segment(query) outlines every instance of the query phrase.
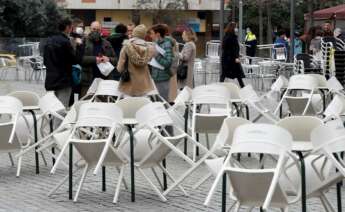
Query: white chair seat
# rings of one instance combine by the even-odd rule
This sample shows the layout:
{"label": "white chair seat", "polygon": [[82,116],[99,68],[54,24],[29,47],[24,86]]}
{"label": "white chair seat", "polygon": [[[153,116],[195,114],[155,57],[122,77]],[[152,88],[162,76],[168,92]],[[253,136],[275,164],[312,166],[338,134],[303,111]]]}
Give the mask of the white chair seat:
{"label": "white chair seat", "polygon": [[295,151],[299,151],[304,152],[311,151],[313,150],[313,146],[311,142],[309,141],[294,141],[292,146],[292,150]]}

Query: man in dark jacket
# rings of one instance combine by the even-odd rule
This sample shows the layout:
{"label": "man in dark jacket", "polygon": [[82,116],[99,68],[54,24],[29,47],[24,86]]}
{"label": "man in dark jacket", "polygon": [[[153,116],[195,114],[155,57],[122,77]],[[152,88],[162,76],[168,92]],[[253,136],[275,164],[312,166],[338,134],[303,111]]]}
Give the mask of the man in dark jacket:
{"label": "man in dark jacket", "polygon": [[91,31],[87,38],[86,37],[84,55],[82,61],[82,70],[81,93],[81,97],[84,96],[95,78],[109,79],[113,79],[111,74],[107,77],[102,74],[96,65],[103,62],[109,62],[116,67],[117,61],[117,57],[116,59],[115,53],[110,43],[101,36],[101,24],[96,21],[91,24]]}
{"label": "man in dark jacket", "polygon": [[49,37],[46,44],[44,48],[44,64],[46,67],[46,74],[45,87],[47,91],[54,91],[58,99],[67,107],[68,105],[72,89],[72,65],[77,64],[81,62],[83,52],[83,48],[81,39],[77,41],[76,49],[73,48],[70,40],[69,36],[72,30],[72,21],[69,19],[63,19],[59,24],[59,30],[60,32],[56,35]]}

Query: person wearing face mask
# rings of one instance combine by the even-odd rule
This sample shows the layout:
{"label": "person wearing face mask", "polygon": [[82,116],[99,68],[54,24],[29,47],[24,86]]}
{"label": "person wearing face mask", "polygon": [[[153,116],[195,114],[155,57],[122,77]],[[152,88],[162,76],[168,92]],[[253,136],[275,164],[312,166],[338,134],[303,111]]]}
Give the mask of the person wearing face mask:
{"label": "person wearing face mask", "polygon": [[68,18],[64,18],[66,19],[61,20],[58,25],[59,33],[48,38],[46,43],[44,47],[44,64],[46,67],[46,72],[45,87],[47,91],[53,91],[59,100],[63,103],[66,108],[68,105],[72,89],[72,65],[81,63],[83,52],[83,46],[81,40],[76,40],[75,48],[71,45],[70,35],[72,31],[72,21]]}
{"label": "person wearing face mask", "polygon": [[101,24],[97,21],[91,23],[90,29],[91,31],[85,40],[85,50],[82,62],[82,66],[83,72],[82,71],[81,90],[81,97],[84,96],[95,78],[109,79],[116,80],[120,79],[113,79],[114,74],[110,73],[107,77],[103,75],[98,68],[97,64],[106,62],[110,62],[115,67],[117,63],[117,58],[113,49],[109,41],[101,37]]}
{"label": "person wearing face mask", "polygon": [[220,79],[220,82],[224,82],[225,78],[236,79],[237,79],[239,84],[241,88],[245,86],[243,80],[245,76],[242,69],[240,62],[240,55],[239,53],[240,49],[237,35],[235,33],[236,23],[232,22],[230,23],[229,23],[225,29],[225,35],[222,42],[222,55],[221,59],[222,71]]}

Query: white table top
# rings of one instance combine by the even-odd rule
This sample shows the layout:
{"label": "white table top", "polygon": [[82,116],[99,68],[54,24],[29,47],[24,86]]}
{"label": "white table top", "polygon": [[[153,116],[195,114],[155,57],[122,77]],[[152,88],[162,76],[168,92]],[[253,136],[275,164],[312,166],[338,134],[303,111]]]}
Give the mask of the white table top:
{"label": "white table top", "polygon": [[313,150],[313,146],[311,141],[294,141],[292,146],[292,150],[294,151],[298,151],[305,152],[311,151]]}
{"label": "white table top", "polygon": [[40,110],[40,107],[38,106],[24,106],[23,109],[24,111],[33,110]]}

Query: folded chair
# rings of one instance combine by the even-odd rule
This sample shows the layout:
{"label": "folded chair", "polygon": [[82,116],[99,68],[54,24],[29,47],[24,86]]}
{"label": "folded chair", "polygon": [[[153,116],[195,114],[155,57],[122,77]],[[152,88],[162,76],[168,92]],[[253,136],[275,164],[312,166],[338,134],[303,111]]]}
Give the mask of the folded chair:
{"label": "folded chair", "polygon": [[122,95],[120,91],[118,90],[119,82],[114,80],[103,80],[98,82],[97,90],[91,100],[93,102],[104,102],[113,103],[117,101]]}
{"label": "folded chair", "polygon": [[[250,211],[255,207],[261,207],[265,211],[272,207],[287,211],[288,205],[295,202],[297,198],[290,200],[287,195],[286,190],[279,180],[283,174],[287,161],[290,159],[294,160],[296,165],[299,165],[295,157],[290,153],[292,145],[292,137],[289,132],[277,126],[265,124],[247,124],[238,127],[235,131],[231,150],[224,162],[220,172],[218,173],[217,177],[210,190],[204,204],[209,205],[216,188],[223,175],[226,174],[230,182],[230,198],[234,200],[236,206],[235,211],[239,211],[242,206],[248,206]],[[263,154],[265,158],[257,161],[258,166],[249,167],[237,160],[235,156],[240,153],[249,153],[256,154]],[[264,162],[266,157],[275,159],[273,164],[269,165]]]}
{"label": "folded chair", "polygon": [[[192,166],[195,163],[181,151],[177,146],[185,138],[194,145],[198,146],[202,150],[200,151],[208,152],[208,150],[193,139],[182,130],[174,126],[173,130],[169,129],[174,124],[167,111],[164,107],[162,103],[157,102],[155,103],[151,103],[144,106],[136,113],[136,118],[139,123],[133,134],[136,135],[143,130],[147,130],[151,133],[147,142],[152,148],[146,148],[148,151],[143,158],[135,163],[135,167],[143,176],[163,202],[167,200],[164,194],[157,188],[149,177],[145,174],[144,169],[149,169],[157,167],[164,173],[165,173],[172,182],[173,183],[176,181],[170,172],[164,167],[160,163],[166,158],[169,153],[174,153],[182,159]],[[186,195],[187,195],[183,187],[179,185],[180,190]]]}
{"label": "folded chair", "polygon": [[215,167],[219,167],[219,161],[221,165],[227,153],[231,147],[233,138],[233,134],[236,128],[242,125],[252,123],[244,118],[238,117],[227,117],[224,121],[220,130],[216,138],[214,143],[209,152],[208,152],[200,159],[190,168],[172,184],[169,187],[163,194],[166,195],[179,184],[180,184],[188,177],[192,175],[195,170],[199,168],[202,164],[206,164],[210,171],[207,175],[200,177],[200,180],[193,186],[194,190],[213,175],[217,175],[217,173],[221,170],[217,169],[212,169]]}
{"label": "folded chair", "polygon": [[118,180],[113,202],[117,203],[121,183],[123,179],[123,174],[125,166],[128,163],[125,156],[119,151],[114,148],[112,144],[116,129],[122,121],[123,115],[121,109],[115,105],[110,103],[85,103],[80,108],[77,122],[72,132],[57,159],[50,173],[54,173],[62,158],[64,153],[71,143],[77,150],[85,161],[85,166],[78,189],[73,201],[77,201],[80,191],[85,179],[87,172],[94,168],[93,174],[97,174],[102,165],[111,165],[121,169]]}

